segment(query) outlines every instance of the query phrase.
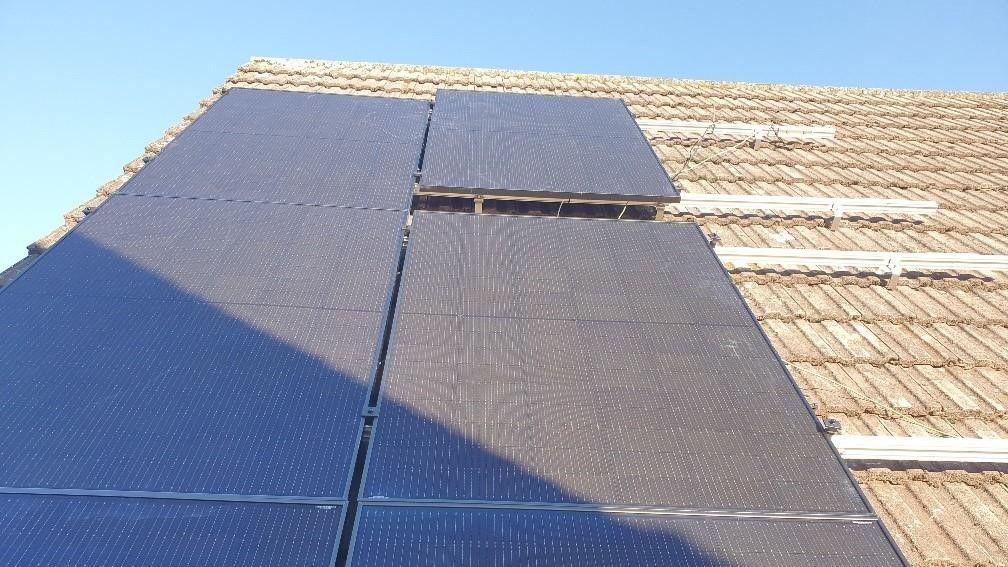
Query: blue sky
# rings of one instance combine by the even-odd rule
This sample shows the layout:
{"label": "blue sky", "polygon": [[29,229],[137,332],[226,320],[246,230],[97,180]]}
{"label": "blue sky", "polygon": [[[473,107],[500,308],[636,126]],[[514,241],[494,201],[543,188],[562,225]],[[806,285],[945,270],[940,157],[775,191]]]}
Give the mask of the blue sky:
{"label": "blue sky", "polygon": [[24,246],[60,223],[61,214],[90,197],[100,184],[113,177],[152,140],[189,111],[233,70],[252,55],[398,62],[728,80],[878,87],[1008,91],[1008,2],[862,1],[826,2],[506,2],[310,2],[304,3],[206,2],[132,2],[83,3],[0,2],[0,121],[0,268],[24,256]]}

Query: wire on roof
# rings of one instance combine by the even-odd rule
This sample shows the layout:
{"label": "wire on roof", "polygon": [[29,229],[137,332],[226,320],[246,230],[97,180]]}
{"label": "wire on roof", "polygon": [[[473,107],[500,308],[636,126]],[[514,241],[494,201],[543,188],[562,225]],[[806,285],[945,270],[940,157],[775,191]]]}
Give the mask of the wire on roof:
{"label": "wire on roof", "polygon": [[681,174],[692,170],[714,159],[728,154],[738,149],[744,144],[755,141],[757,139],[757,135],[754,131],[753,135],[743,139],[736,144],[722,151],[712,155],[697,163],[691,166],[688,166],[689,158],[683,166],[672,178],[673,183]]}

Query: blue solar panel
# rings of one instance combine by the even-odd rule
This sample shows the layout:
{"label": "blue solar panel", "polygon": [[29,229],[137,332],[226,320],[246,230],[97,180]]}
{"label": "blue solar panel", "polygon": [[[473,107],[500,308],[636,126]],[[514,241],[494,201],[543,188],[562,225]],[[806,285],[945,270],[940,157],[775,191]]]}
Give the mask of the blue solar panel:
{"label": "blue solar panel", "polygon": [[562,566],[671,565],[687,567],[808,567],[820,565],[842,565],[850,567],[878,567],[903,565],[877,522],[845,522],[656,516],[575,511],[410,507],[365,505],[358,516],[351,565],[410,565],[414,566],[477,565],[485,566],[538,565]]}
{"label": "blue solar panel", "polygon": [[41,259],[5,292],[10,294],[77,295],[258,304],[384,312],[393,285],[402,243],[405,212],[179,199],[113,196]]}
{"label": "blue solar panel", "polygon": [[119,193],[345,206],[404,210],[409,207],[421,147],[420,142],[404,142],[396,140],[352,140],[321,138],[303,138],[192,130],[186,130],[120,189]]}
{"label": "blue solar panel", "polygon": [[377,499],[420,499],[594,505],[625,505],[697,509],[870,513],[773,350],[695,226],[660,223],[421,213],[415,213],[382,383],[381,414],[374,428],[363,497]]}
{"label": "blue solar panel", "polygon": [[693,224],[638,222],[630,224],[609,221],[545,218],[514,220],[509,217],[435,214],[418,213],[421,229],[411,233],[411,247],[407,263],[408,278],[420,285],[403,285],[399,299],[398,312],[474,316],[661,322],[693,325],[750,326],[756,325],[730,279],[725,277],[719,260]]}
{"label": "blue solar panel", "polygon": [[143,301],[119,298],[59,295],[48,298],[1,293],[0,298],[0,388],[4,393],[4,411],[0,412],[0,486],[344,497],[349,481],[384,317],[381,313],[189,301]]}
{"label": "blue solar panel", "polygon": [[231,88],[186,130],[309,138],[323,138],[353,140],[395,140],[416,144],[422,140],[429,108],[428,101],[397,98],[237,88]]}
{"label": "blue solar panel", "polygon": [[409,208],[427,120],[429,103],[415,100],[243,89],[231,89],[120,189],[120,193],[396,209],[403,210]]}
{"label": "blue solar panel", "polygon": [[493,92],[438,90],[428,135],[420,184],[422,191],[505,197],[532,197],[550,199],[590,199],[615,202],[667,202],[678,200],[678,192],[622,101],[618,99]]}
{"label": "blue solar panel", "polygon": [[0,495],[0,563],[9,567],[61,566],[88,567],[124,567],[147,566],[180,567],[206,566],[221,567],[329,567],[333,549],[338,540],[342,516],[342,507],[279,504],[28,495]]}

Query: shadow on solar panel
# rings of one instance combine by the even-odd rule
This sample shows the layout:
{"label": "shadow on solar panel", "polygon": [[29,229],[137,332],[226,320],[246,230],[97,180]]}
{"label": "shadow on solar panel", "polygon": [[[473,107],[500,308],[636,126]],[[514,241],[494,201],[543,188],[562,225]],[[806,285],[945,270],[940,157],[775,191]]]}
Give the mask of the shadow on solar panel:
{"label": "shadow on solar panel", "polygon": [[[210,561],[215,565],[328,565],[337,544],[338,500],[344,495],[368,390],[374,320],[359,320],[345,311],[282,305],[248,305],[228,301],[208,284],[232,270],[227,264],[208,262],[198,280],[182,288],[168,265],[138,261],[136,248],[125,250],[85,229],[113,209],[97,212],[0,294],[0,357],[5,361],[0,376],[6,410],[0,413],[0,487],[4,490],[79,491],[79,496],[7,495],[0,509],[0,563],[85,566],[190,565]],[[592,519],[595,535],[679,550],[706,565],[729,564],[706,556],[703,545],[691,532],[641,526],[618,515],[599,514]],[[485,452],[474,456],[532,492],[560,492],[564,489],[501,455]],[[439,437],[461,445],[471,442],[463,433],[407,406],[399,410],[426,431],[440,430]],[[273,505],[201,500],[209,493],[235,497],[271,495],[303,498],[303,504]],[[105,275],[58,270],[63,246]],[[516,541],[542,538],[537,523],[511,522],[507,533]],[[92,495],[97,488],[121,492],[173,491],[155,500]],[[44,274],[63,284],[61,294],[37,293],[33,287]],[[80,285],[103,278],[116,285],[93,287]],[[451,557],[431,555],[416,562],[432,564]],[[197,248],[173,250],[181,262]],[[611,564],[618,556],[597,558]]]}

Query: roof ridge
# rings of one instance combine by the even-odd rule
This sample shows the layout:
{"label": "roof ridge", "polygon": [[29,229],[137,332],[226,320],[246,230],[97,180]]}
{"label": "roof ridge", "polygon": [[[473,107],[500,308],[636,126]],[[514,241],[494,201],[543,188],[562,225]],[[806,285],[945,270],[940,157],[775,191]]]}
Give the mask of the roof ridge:
{"label": "roof ridge", "polygon": [[724,81],[667,77],[597,73],[580,73],[484,67],[462,67],[454,66],[363,61],[291,58],[260,56],[252,56],[246,64],[271,63],[286,65],[337,67],[372,66],[403,70],[444,72],[462,74],[501,74],[508,73],[554,79],[559,78],[577,79],[586,77],[624,81],[638,81],[652,83],[677,83],[684,86],[702,86],[733,89],[750,88],[769,90],[790,90],[833,93],[866,94],[886,96],[920,96],[951,95],[1008,101],[1008,92],[925,89],[910,89],[778,83],[766,82]]}

